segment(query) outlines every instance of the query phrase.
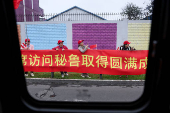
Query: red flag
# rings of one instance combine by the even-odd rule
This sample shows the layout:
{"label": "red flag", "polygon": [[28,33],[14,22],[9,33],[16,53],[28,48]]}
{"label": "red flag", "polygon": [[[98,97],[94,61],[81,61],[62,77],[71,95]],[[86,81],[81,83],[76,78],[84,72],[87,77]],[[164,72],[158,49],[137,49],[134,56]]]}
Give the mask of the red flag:
{"label": "red flag", "polygon": [[93,45],[92,46],[91,44],[90,49],[92,49],[97,47],[97,44]]}
{"label": "red flag", "polygon": [[22,48],[25,48],[26,46],[23,42],[21,45]]}
{"label": "red flag", "polygon": [[14,9],[17,9],[19,7],[20,1],[23,1],[21,0],[13,0]]}

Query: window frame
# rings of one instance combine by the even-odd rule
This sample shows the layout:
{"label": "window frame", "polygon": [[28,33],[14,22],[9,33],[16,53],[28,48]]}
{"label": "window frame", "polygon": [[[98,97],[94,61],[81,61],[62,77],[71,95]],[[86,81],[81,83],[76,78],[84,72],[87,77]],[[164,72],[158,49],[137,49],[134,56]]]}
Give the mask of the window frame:
{"label": "window frame", "polygon": [[[5,21],[3,24],[5,27],[7,31],[4,31],[4,33],[8,33],[8,39],[4,40],[9,42],[13,48],[8,50],[11,53],[7,53],[6,55],[13,56],[14,61],[12,62],[16,64],[16,66],[13,70],[15,75],[18,75],[13,79],[17,81],[16,85],[13,85],[18,87],[17,91],[18,91],[16,96],[18,100],[18,102],[22,105],[24,109],[29,111],[36,112],[40,111],[43,112],[55,112],[53,111],[60,112],[114,112],[120,111],[123,112],[139,112],[145,109],[150,105],[152,98],[153,93],[155,89],[160,82],[159,77],[160,79],[160,70],[161,72],[160,63],[161,65],[160,59],[161,55],[158,54],[162,51],[160,51],[159,48],[161,45],[162,35],[164,31],[163,31],[166,26],[164,22],[166,16],[168,16],[163,13],[170,7],[167,4],[168,1],[162,0],[155,0],[154,5],[153,19],[152,22],[150,40],[149,46],[148,61],[148,67],[146,73],[145,85],[143,94],[142,95],[138,100],[131,102],[63,102],[45,101],[41,101],[37,100],[30,96],[27,90],[26,80],[24,76],[24,73],[22,65],[21,55],[20,51],[18,38],[17,34],[17,30],[15,18],[15,13],[13,7],[12,0],[9,2],[10,1],[1,0],[3,11],[3,20]],[[8,77],[3,77],[4,80]],[[8,60],[7,63],[9,63]]]}

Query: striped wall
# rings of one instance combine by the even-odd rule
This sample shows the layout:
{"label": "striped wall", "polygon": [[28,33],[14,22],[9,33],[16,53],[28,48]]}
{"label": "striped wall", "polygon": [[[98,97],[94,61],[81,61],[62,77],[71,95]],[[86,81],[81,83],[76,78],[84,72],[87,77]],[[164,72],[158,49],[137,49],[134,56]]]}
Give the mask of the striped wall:
{"label": "striped wall", "polygon": [[87,44],[92,45],[97,44],[97,49],[110,49],[115,50],[116,48],[117,31],[117,23],[78,23],[76,24],[72,24],[73,40],[73,49],[77,49],[78,47],[78,40],[85,40],[84,43]]}
{"label": "striped wall", "polygon": [[148,50],[149,45],[150,31],[151,24],[149,23],[128,23],[128,41],[132,42],[131,43],[130,46],[134,47],[138,50]]}
{"label": "striped wall", "polygon": [[65,45],[67,45],[67,43],[66,36],[67,38],[66,29],[66,25],[64,24],[28,24],[30,25],[26,25],[27,33],[28,38],[30,39],[30,43],[34,45],[34,49],[36,50],[45,49],[51,49],[56,46],[57,46],[57,41],[59,40],[63,40]]}
{"label": "striped wall", "polygon": [[35,50],[46,49],[51,49],[56,46],[57,46],[57,41],[59,40],[63,40],[65,45],[70,49],[77,49],[78,47],[78,40],[85,40],[84,43],[90,45],[97,44],[97,49],[107,49],[114,50],[121,46],[125,40],[127,40],[131,42],[130,46],[134,47],[138,50],[148,50],[150,33],[151,21],[147,20],[128,20],[126,19],[122,21],[71,21],[59,22],[55,21],[49,22],[18,22],[18,34],[21,34],[21,42],[22,44],[27,37],[31,40],[31,44],[33,44]]}

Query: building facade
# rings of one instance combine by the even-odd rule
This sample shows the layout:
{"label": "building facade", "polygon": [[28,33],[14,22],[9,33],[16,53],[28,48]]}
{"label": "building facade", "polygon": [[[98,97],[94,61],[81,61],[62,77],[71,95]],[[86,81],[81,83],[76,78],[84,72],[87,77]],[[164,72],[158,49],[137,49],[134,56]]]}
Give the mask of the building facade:
{"label": "building facade", "polygon": [[39,0],[24,0],[22,1],[21,1],[18,8],[16,9],[15,10],[16,16],[16,20],[17,22],[32,21],[40,21],[41,18],[40,17],[44,16],[44,11],[43,9],[39,7]]}
{"label": "building facade", "polygon": [[88,21],[86,20],[91,21],[106,20],[106,19],[95,14],[88,11],[77,6],[73,6],[75,7],[72,7],[60,13],[55,15],[50,18],[49,18],[45,21]]}

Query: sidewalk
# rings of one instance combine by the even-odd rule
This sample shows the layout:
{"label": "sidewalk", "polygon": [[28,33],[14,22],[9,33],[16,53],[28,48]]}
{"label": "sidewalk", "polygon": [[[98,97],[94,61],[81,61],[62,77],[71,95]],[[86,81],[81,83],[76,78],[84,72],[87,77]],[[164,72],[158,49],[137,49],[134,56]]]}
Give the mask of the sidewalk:
{"label": "sidewalk", "polygon": [[76,87],[77,86],[90,86],[94,85],[99,86],[144,86],[145,80],[98,80],[92,79],[94,80],[90,79],[61,79],[45,78],[26,78],[27,84],[28,85],[34,84],[47,85],[63,86],[71,85]]}

